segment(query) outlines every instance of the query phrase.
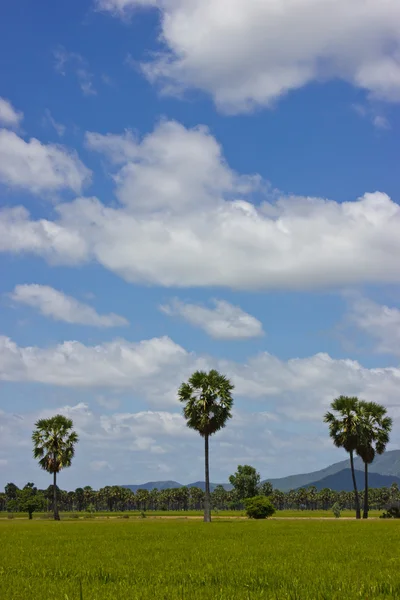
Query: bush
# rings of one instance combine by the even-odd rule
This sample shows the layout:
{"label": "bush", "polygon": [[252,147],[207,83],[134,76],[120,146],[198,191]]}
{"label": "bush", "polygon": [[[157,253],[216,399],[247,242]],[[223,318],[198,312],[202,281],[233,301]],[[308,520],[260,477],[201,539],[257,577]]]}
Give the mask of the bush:
{"label": "bush", "polygon": [[267,518],[271,516],[275,513],[275,509],[268,497],[262,496],[256,496],[244,500],[245,510],[246,508],[246,513],[249,518],[259,519],[263,519]]}
{"label": "bush", "polygon": [[334,503],[332,507],[332,511],[335,517],[336,518],[340,518],[341,514],[341,508],[339,503],[337,502],[335,503]]}
{"label": "bush", "polygon": [[400,519],[400,507],[397,503],[393,505],[388,507],[386,512],[383,513],[380,517],[380,518],[387,519],[389,518]]}

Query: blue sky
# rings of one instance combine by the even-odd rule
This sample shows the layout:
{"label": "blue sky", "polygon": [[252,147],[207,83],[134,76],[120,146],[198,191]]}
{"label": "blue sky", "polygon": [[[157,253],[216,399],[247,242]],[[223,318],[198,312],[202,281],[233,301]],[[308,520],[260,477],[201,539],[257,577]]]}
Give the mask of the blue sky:
{"label": "blue sky", "polygon": [[[400,8],[396,0],[388,0],[383,8],[371,1],[323,0],[288,2],[236,0],[227,13],[225,0],[72,0],[68,3],[44,2],[40,10],[27,0],[17,0],[3,9],[0,24],[0,303],[0,486],[10,481],[48,483],[31,458],[30,435],[35,419],[58,411],[72,416],[81,439],[73,467],[63,474],[59,484],[67,488],[170,479],[187,482],[203,478],[201,438],[186,429],[176,397],[177,386],[197,368],[218,368],[232,378],[235,384],[235,417],[213,441],[211,479],[224,482],[240,462],[255,465],[266,478],[317,469],[343,457],[332,447],[321,419],[330,401],[338,394],[353,394],[385,403],[396,422],[399,414],[400,280],[400,186],[397,173],[400,114]],[[396,426],[390,447],[400,447]]]}

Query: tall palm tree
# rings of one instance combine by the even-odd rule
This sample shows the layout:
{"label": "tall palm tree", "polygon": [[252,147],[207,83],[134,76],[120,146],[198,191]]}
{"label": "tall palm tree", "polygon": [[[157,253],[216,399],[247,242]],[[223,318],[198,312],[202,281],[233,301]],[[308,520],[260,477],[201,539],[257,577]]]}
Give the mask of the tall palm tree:
{"label": "tall palm tree", "polygon": [[349,453],[351,470],[355,496],[356,514],[357,519],[361,519],[360,501],[358,492],[354,466],[354,455],[359,444],[359,424],[360,418],[359,399],[355,397],[340,396],[333,401],[331,405],[332,412],[327,412],[324,417],[324,422],[329,423],[329,433],[336,447],[343,448]]}
{"label": "tall palm tree", "polygon": [[205,446],[205,486],[204,509],[204,522],[211,522],[209,468],[209,437],[224,427],[228,419],[232,416],[231,411],[233,404],[232,391],[234,387],[229,379],[215,370],[207,372],[199,371],[194,372],[188,382],[181,385],[178,392],[179,400],[185,404],[183,411],[188,427],[195,430],[204,438]]}
{"label": "tall palm tree", "polygon": [[64,468],[71,466],[72,459],[74,455],[75,445],[78,441],[78,435],[73,429],[73,421],[60,414],[48,419],[41,419],[37,421],[32,435],[32,439],[34,446],[33,452],[34,458],[38,460],[40,467],[53,475],[53,507],[55,520],[60,520],[57,503],[57,474]]}
{"label": "tall palm tree", "polygon": [[359,428],[359,440],[357,450],[357,454],[360,456],[364,463],[365,486],[364,493],[363,520],[368,518],[368,465],[372,463],[376,455],[380,455],[384,452],[389,441],[389,435],[392,428],[392,419],[388,417],[386,408],[378,403],[361,401],[359,404],[360,415]]}

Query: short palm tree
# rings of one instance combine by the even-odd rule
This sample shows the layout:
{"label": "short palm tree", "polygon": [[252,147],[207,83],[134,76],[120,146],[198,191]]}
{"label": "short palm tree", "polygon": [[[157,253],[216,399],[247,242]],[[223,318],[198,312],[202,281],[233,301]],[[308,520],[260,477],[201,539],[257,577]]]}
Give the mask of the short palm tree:
{"label": "short palm tree", "polygon": [[368,482],[368,465],[372,463],[376,455],[383,454],[389,441],[389,435],[392,428],[392,419],[388,417],[386,408],[378,403],[361,401],[359,404],[360,415],[359,428],[359,437],[357,453],[364,462],[365,485],[364,494],[363,519],[368,519],[368,493],[369,489]]}
{"label": "short palm tree", "polygon": [[359,401],[357,397],[340,396],[333,401],[331,405],[332,412],[327,412],[324,418],[324,422],[328,423],[330,435],[336,447],[343,448],[349,453],[351,470],[355,496],[356,514],[357,519],[361,519],[360,503],[355,474],[354,463],[354,455],[359,444],[358,442],[360,414]]}
{"label": "short palm tree", "polygon": [[232,392],[234,387],[229,379],[215,370],[207,372],[199,371],[193,373],[188,382],[181,385],[178,392],[179,400],[185,404],[183,411],[188,427],[195,430],[204,438],[205,446],[205,486],[204,509],[204,522],[211,522],[209,468],[209,437],[224,427],[228,419],[232,416],[231,412],[233,404]]}
{"label": "short palm tree", "polygon": [[73,421],[62,415],[57,415],[47,419],[41,419],[37,421],[32,435],[32,439],[34,446],[33,452],[34,458],[38,460],[40,467],[53,475],[53,501],[54,519],[59,520],[57,501],[57,474],[64,468],[71,466],[72,459],[74,455],[75,446],[78,441],[78,435],[73,429]]}

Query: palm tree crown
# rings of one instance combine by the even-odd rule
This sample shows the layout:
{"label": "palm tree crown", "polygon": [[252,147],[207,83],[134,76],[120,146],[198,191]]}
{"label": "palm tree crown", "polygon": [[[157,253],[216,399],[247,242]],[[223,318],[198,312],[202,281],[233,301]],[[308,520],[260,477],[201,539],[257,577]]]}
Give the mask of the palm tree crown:
{"label": "palm tree crown", "polygon": [[231,393],[234,387],[227,377],[212,369],[209,373],[202,371],[197,371],[192,375],[187,383],[183,383],[178,392],[178,396],[180,401],[185,403],[183,411],[188,427],[199,432],[202,437],[208,436],[212,435],[225,426],[227,420],[232,417],[231,410],[233,405],[233,401]]}
{"label": "palm tree crown", "polygon": [[332,412],[325,413],[324,422],[329,423],[329,433],[336,447],[343,448],[348,452],[356,450],[358,443],[359,404],[359,401],[357,397],[340,396],[333,401],[331,405]]}
{"label": "palm tree crown", "polygon": [[48,419],[41,419],[36,422],[34,431],[32,435],[32,439],[34,446],[33,454],[35,459],[39,461],[40,467],[50,473],[59,473],[61,469],[71,466],[71,463],[74,456],[75,445],[78,441],[78,436],[76,432],[72,430],[73,426],[72,420],[67,418],[62,415],[57,415]]}
{"label": "palm tree crown", "polygon": [[383,454],[389,441],[389,436],[393,422],[391,418],[387,416],[387,409],[383,406],[374,402],[370,402],[360,401],[359,405],[361,420],[359,430],[359,441],[357,453],[365,462],[372,463],[376,454],[380,455]]}

